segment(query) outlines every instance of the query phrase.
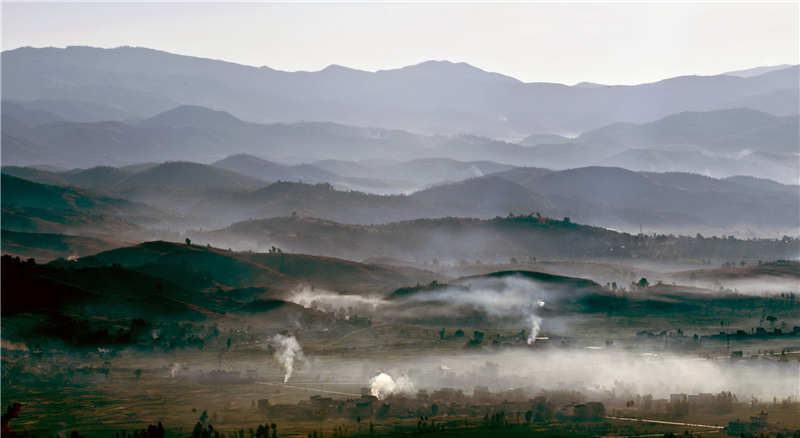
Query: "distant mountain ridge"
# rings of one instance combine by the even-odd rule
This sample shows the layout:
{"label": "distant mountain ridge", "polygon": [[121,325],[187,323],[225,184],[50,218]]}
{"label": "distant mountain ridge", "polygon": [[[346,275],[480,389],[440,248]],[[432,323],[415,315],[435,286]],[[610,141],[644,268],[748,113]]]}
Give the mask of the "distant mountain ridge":
{"label": "distant mountain ridge", "polygon": [[[408,194],[380,195],[340,189],[329,183],[271,182],[264,175],[259,179],[210,165],[182,162],[170,162],[142,168],[137,172],[124,169],[104,168],[55,172],[29,168],[5,167],[3,173],[50,184],[80,186],[114,197],[152,205],[182,217],[183,227],[218,227],[244,219],[296,215],[320,217],[346,223],[365,224],[450,216],[486,218],[510,214],[525,215],[537,212],[552,217],[570,217],[577,222],[627,229],[637,228],[641,225],[658,230],[757,230],[768,233],[789,233],[800,225],[800,187],[780,184],[773,181],[741,176],[719,179],[688,173],[633,172],[622,168],[593,166],[557,171],[548,169],[519,167],[506,169],[499,167],[494,173],[453,182],[441,182]],[[383,166],[411,172],[416,161]],[[446,166],[463,166],[467,163],[443,161]],[[276,165],[278,170],[294,169],[290,166]],[[248,163],[253,157],[244,157]]]}
{"label": "distant mountain ridge", "polygon": [[254,156],[246,154],[234,154],[212,164],[214,166],[232,171],[265,181],[283,181],[331,182],[335,180],[338,176],[321,168],[311,165],[303,165],[287,166],[276,163]]}
{"label": "distant mountain ridge", "polygon": [[271,245],[311,254],[325,254],[352,259],[386,257],[413,261],[419,265],[442,263],[507,263],[512,256],[522,263],[533,265],[533,257],[544,259],[593,260],[636,259],[666,261],[714,259],[756,260],[784,258],[798,250],[798,240],[744,240],[666,235],[661,236],[631,234],[532,215],[487,219],[453,218],[421,219],[374,225],[354,225],[308,217],[280,217],[239,222],[223,229],[196,234],[196,239],[201,242],[234,244],[243,249],[261,250]]}
{"label": "distant mountain ridge", "polygon": [[49,99],[82,101],[106,107],[121,108],[137,117],[145,117],[183,104],[209,106],[230,112],[243,119],[261,122],[295,122],[305,120],[324,120],[345,124],[410,130],[429,133],[464,133],[503,138],[519,137],[531,132],[578,133],[620,121],[639,123],[651,121],[680,111],[702,111],[741,107],[743,102],[759,97],[761,110],[785,116],[787,96],[796,101],[798,92],[798,66],[792,66],[747,77],[729,75],[677,77],[635,86],[571,86],[547,83],[525,83],[504,75],[486,72],[464,63],[431,61],[398,69],[368,72],[333,66],[317,72],[286,72],[180,55],[145,48],[125,47],[102,49],[89,47],[37,48],[26,47],[2,52],[2,79],[5,98],[22,101]]}
{"label": "distant mountain ridge", "polygon": [[[86,123],[51,120],[39,113],[23,110],[3,114],[3,163],[26,166],[44,164],[70,167],[113,166],[165,160],[217,162],[245,174],[268,181],[280,179],[313,182],[332,182],[343,186],[391,192],[391,184],[403,191],[425,184],[490,173],[510,164],[561,169],[601,164],[650,171],[690,171],[717,177],[744,175],[773,178],[785,182],[797,183],[798,163],[790,157],[799,147],[798,116],[776,116],[750,109],[735,109],[704,112],[683,112],[644,124],[617,123],[584,133],[573,139],[549,134],[529,136],[522,145],[467,135],[421,135],[404,131],[348,126],[325,122],[309,122],[267,125],[245,122],[225,112],[203,107],[183,105],[141,121],[127,123],[111,121]],[[414,177],[424,177],[416,184],[408,180],[408,172],[384,166],[374,160],[415,161]],[[311,166],[282,169],[255,162],[261,159],[303,162]],[[336,170],[337,162],[371,160],[369,171],[351,166]],[[438,179],[422,175],[422,170],[429,167],[437,172],[447,172],[447,177]],[[467,167],[445,165],[442,158],[470,163]],[[367,178],[372,181],[359,181],[351,178]],[[330,173],[343,177],[334,180]]]}
{"label": "distant mountain ridge", "polygon": [[773,71],[780,70],[791,67],[791,65],[787,64],[781,64],[779,65],[758,67],[726,72],[722,74],[743,77],[748,77],[755,76]]}
{"label": "distant mountain ridge", "polygon": [[593,145],[604,145],[619,149],[657,147],[672,149],[698,146],[711,149],[707,152],[735,154],[745,149],[770,151],[780,153],[794,153],[800,143],[800,117],[777,117],[751,109],[730,109],[710,112],[681,112],[650,123],[638,125],[619,123],[581,134],[576,141]]}

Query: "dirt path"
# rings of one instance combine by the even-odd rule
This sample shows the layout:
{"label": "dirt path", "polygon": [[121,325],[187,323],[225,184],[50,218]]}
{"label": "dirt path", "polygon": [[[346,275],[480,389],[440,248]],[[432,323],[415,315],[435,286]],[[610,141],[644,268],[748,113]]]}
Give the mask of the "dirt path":
{"label": "dirt path", "polygon": [[621,417],[615,417],[607,416],[606,419],[610,419],[624,421],[643,422],[652,423],[681,426],[700,427],[717,429],[720,430],[724,428],[724,426],[709,425],[688,423],[678,422],[673,422],[660,420],[648,419],[629,418]]}

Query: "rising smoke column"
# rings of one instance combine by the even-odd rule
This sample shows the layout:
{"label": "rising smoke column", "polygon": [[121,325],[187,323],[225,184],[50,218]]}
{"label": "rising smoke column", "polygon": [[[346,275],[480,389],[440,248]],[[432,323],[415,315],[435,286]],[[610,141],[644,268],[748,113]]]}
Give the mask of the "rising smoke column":
{"label": "rising smoke column", "polygon": [[466,305],[481,309],[493,317],[512,318],[526,322],[530,327],[530,332],[526,343],[530,345],[535,342],[541,328],[542,319],[538,313],[546,304],[541,298],[547,292],[534,282],[520,277],[507,277],[498,280],[494,279],[475,280],[465,288],[460,289],[456,287],[415,294],[405,299],[410,301],[419,302],[447,303],[451,305]]}
{"label": "rising smoke column", "polygon": [[294,336],[285,336],[277,333],[272,339],[272,343],[276,345],[274,356],[284,368],[284,383],[287,383],[293,372],[295,359],[303,360],[303,353],[300,345]]}
{"label": "rising smoke column", "polygon": [[296,290],[289,300],[306,308],[328,311],[340,309],[356,308],[365,313],[376,312],[379,308],[381,314],[391,315],[393,310],[403,311],[405,305],[419,303],[437,303],[435,307],[426,307],[425,312],[428,317],[434,317],[439,313],[450,314],[449,306],[470,306],[484,311],[491,316],[506,320],[513,319],[530,326],[530,332],[526,342],[530,345],[535,342],[541,328],[542,319],[538,314],[546,303],[541,299],[546,297],[548,292],[531,280],[517,276],[498,279],[483,279],[471,280],[467,286],[460,285],[416,293],[393,300],[377,297],[365,297],[358,295],[347,295],[305,288]]}
{"label": "rising smoke column", "polygon": [[[531,326],[531,330],[527,342],[528,345],[532,345],[535,341],[541,327],[541,318],[537,315],[535,313],[531,313],[528,317],[529,322]],[[544,306],[545,302],[541,300],[537,300],[536,304],[536,308],[540,308]]]}
{"label": "rising smoke column", "polygon": [[405,376],[399,376],[396,381],[387,373],[382,372],[370,379],[370,394],[381,400],[394,393],[411,393],[414,389],[413,383]]}

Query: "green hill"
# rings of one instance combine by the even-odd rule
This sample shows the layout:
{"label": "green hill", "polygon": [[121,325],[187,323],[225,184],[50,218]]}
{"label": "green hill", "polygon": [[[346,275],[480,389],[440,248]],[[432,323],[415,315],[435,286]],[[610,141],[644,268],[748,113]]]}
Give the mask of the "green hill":
{"label": "green hill", "polygon": [[512,258],[525,262],[534,257],[543,260],[647,260],[691,263],[788,259],[798,252],[800,241],[789,237],[782,239],[742,239],[694,236],[628,234],[608,229],[577,224],[567,218],[560,220],[532,215],[501,217],[486,220],[463,218],[422,219],[375,225],[352,225],[314,218],[288,217],[239,222],[220,230],[195,235],[199,241],[254,249],[277,245],[293,252],[324,254],[352,259],[384,257],[415,261],[417,265],[436,263],[454,264],[462,261],[490,263],[507,262]]}
{"label": "green hill", "polygon": [[285,292],[302,283],[340,292],[365,293],[377,293],[405,285],[431,281],[436,277],[433,273],[417,269],[365,264],[329,257],[322,257],[299,254],[234,252],[212,247],[157,241],[103,252],[77,260],[77,266],[106,266],[115,264],[163,278],[193,289],[224,289],[250,287],[266,287],[274,291]]}
{"label": "green hill", "polygon": [[83,189],[40,184],[3,173],[2,178],[2,208],[3,230],[50,233],[79,232],[90,235],[105,234],[113,234],[117,237],[134,234],[141,230],[142,225],[151,224],[162,218],[164,214],[149,206],[127,200],[99,195]]}

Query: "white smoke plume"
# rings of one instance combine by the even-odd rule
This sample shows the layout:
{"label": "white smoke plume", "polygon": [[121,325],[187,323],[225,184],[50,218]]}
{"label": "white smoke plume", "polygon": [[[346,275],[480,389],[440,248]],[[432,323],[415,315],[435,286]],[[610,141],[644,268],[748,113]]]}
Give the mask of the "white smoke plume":
{"label": "white smoke plume", "polygon": [[[531,330],[527,340],[527,344],[530,345],[534,344],[541,327],[541,318],[534,313],[531,313],[528,318],[531,326]],[[544,307],[545,302],[539,299],[536,304],[538,308]]]}
{"label": "white smoke plume", "polygon": [[[395,299],[385,299],[380,297],[340,294],[334,292],[304,288],[298,289],[289,297],[290,301],[307,308],[324,311],[352,310],[362,315],[369,314],[382,318],[394,316],[401,317],[405,316],[418,317],[424,312],[427,317],[434,317],[438,314],[453,315],[450,306],[465,306],[480,310],[492,317],[516,321],[529,325],[531,332],[528,338],[528,344],[533,344],[541,328],[542,319],[537,313],[546,303],[541,300],[547,296],[547,291],[532,281],[519,277],[507,277],[498,279],[473,279],[466,285],[456,285],[435,290],[428,290]],[[408,304],[428,304],[436,302],[437,306],[427,306],[423,309],[416,309],[406,314]]]}
{"label": "white smoke plume", "polygon": [[540,298],[545,296],[546,292],[535,283],[526,279],[517,277],[507,277],[509,278],[472,281],[467,290],[452,288],[417,294],[408,298],[409,301],[450,303],[456,305],[466,305],[481,309],[491,316],[506,318],[515,318],[521,321],[526,321],[530,326],[530,333],[527,339],[527,344],[533,344],[541,328],[542,318],[536,314],[546,303]]}
{"label": "white smoke plume", "polygon": [[170,367],[170,376],[171,378],[175,378],[177,375],[177,374],[180,369],[180,365],[177,363],[172,363]]}
{"label": "white smoke plume", "polygon": [[399,376],[396,381],[389,374],[382,372],[370,379],[370,394],[381,400],[392,394],[401,393],[414,393],[414,385],[407,376],[403,375]]}
{"label": "white smoke plume", "polygon": [[374,311],[380,306],[386,304],[382,297],[367,297],[358,295],[344,294],[317,289],[313,290],[307,287],[303,287],[295,290],[288,300],[306,308],[310,308],[322,311],[332,311],[343,309],[353,308],[357,310],[363,310]]}
{"label": "white smoke plume", "polygon": [[534,344],[537,336],[540,330],[541,318],[535,315],[529,315],[529,319],[531,327],[529,335],[527,339],[527,344],[530,345]]}
{"label": "white smoke plume", "polygon": [[293,372],[295,359],[303,360],[303,353],[300,345],[294,336],[285,336],[277,333],[272,339],[273,344],[276,344],[274,356],[277,359],[284,369],[284,383],[287,383],[291,377]]}

